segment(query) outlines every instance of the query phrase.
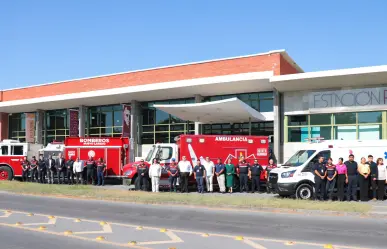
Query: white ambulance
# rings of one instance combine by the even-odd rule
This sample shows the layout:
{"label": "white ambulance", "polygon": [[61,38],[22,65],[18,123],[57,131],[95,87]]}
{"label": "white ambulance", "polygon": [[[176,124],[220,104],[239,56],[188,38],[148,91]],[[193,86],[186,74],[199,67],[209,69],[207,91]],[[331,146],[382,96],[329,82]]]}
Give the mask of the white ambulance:
{"label": "white ambulance", "polygon": [[[322,138],[312,139],[311,143],[305,143],[305,147],[297,152],[286,162],[270,172],[269,176],[268,185],[271,188],[281,196],[294,196],[300,199],[309,199],[313,197],[314,183],[314,176],[312,172],[312,167],[322,155],[326,160],[331,157],[333,159],[333,163],[336,164],[341,156],[345,161],[348,160],[348,156],[352,153],[355,157],[355,161],[359,162],[363,156],[367,159],[368,155],[373,155],[375,163],[378,158],[382,158],[387,161],[387,140],[371,141],[351,141],[337,140],[339,141],[329,140],[324,141]],[[387,197],[387,185],[385,191]]]}

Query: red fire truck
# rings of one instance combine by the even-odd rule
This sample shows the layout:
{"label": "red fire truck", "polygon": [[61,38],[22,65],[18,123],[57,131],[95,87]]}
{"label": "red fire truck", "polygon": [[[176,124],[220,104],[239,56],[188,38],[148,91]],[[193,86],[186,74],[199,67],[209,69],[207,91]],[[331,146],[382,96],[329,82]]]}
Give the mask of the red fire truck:
{"label": "red fire truck", "polygon": [[[144,161],[149,166],[154,158],[159,158],[161,165],[168,166],[174,157],[178,162],[184,155],[194,166],[198,160],[203,160],[208,156],[215,163],[218,158],[221,158],[225,164],[228,159],[232,159],[232,164],[237,165],[241,156],[244,156],[247,162],[252,164],[256,158],[260,164],[265,167],[268,163],[269,153],[269,144],[268,137],[260,136],[246,136],[224,135],[181,135],[176,139],[176,143],[162,143],[153,145]],[[125,165],[123,170],[125,179],[124,181],[126,185],[134,185],[137,177],[137,172],[136,168],[139,162],[135,162]],[[164,166],[160,181],[160,185],[164,187],[168,186],[168,173]],[[192,176],[188,184],[195,185],[196,183]],[[236,178],[235,184],[235,188],[239,188],[239,182]],[[264,179],[265,175],[263,172],[261,179]]]}
{"label": "red fire truck", "polygon": [[0,162],[0,180],[11,180],[15,177],[21,177],[22,171],[21,162],[23,161],[23,157],[26,156],[30,158],[33,156],[39,157],[39,152],[44,146],[40,144],[34,144],[24,143],[17,140],[3,140],[0,144],[1,149]]}
{"label": "red fire truck", "polygon": [[105,137],[101,138],[99,137],[95,138],[89,137],[86,138],[82,137],[68,137],[65,141],[65,157],[67,160],[71,156],[75,160],[78,156],[79,159],[84,161],[91,157],[95,160],[102,158],[106,163],[107,168],[106,173],[106,177],[117,178],[122,177],[122,170],[123,166],[129,162],[129,138],[121,138]]}

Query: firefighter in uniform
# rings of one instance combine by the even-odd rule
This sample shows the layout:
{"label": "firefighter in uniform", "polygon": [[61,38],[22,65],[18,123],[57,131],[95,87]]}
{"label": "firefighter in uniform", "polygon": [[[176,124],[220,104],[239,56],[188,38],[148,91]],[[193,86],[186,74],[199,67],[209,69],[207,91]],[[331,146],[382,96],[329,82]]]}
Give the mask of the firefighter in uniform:
{"label": "firefighter in uniform", "polygon": [[49,184],[53,184],[54,182],[54,177],[56,173],[55,162],[55,161],[52,157],[52,155],[49,155],[49,157],[46,162],[46,166],[48,175],[48,182]]}
{"label": "firefighter in uniform", "polygon": [[27,182],[28,180],[28,176],[30,164],[28,160],[27,161],[27,157],[24,157],[23,161],[21,162],[22,172],[22,178],[24,182]]}
{"label": "firefighter in uniform", "polygon": [[172,158],[172,162],[170,164],[168,168],[169,178],[170,188],[170,192],[174,191],[175,192],[177,191],[176,186],[179,174],[178,164],[177,166],[175,158]]}
{"label": "firefighter in uniform", "polygon": [[240,182],[240,192],[246,191],[247,193],[248,191],[248,181],[249,165],[245,160],[243,156],[241,156],[240,161],[238,165],[238,174]]}
{"label": "firefighter in uniform", "polygon": [[257,190],[259,193],[260,189],[260,179],[261,173],[263,170],[262,166],[259,164],[257,158],[256,160],[255,158],[254,163],[251,167],[250,165],[249,174],[250,178],[252,182],[252,193],[253,193]]}
{"label": "firefighter in uniform", "polygon": [[269,164],[267,165],[265,174],[266,174],[267,184],[266,182],[267,186],[267,193],[271,193],[272,191],[271,183],[270,183],[269,179],[270,171],[275,168],[278,167],[274,164],[274,160],[273,159],[269,159]]}
{"label": "firefighter in uniform", "polygon": [[42,185],[43,184],[45,183],[46,173],[47,168],[46,167],[46,162],[44,160],[42,155],[39,157],[38,166],[39,181]]}
{"label": "firefighter in uniform", "polygon": [[30,170],[31,178],[31,182],[35,182],[34,181],[38,182],[38,173],[37,169],[38,165],[38,161],[37,161],[35,156],[33,156],[31,161],[30,162]]}
{"label": "firefighter in uniform", "polygon": [[97,167],[97,177],[98,181],[97,185],[100,186],[104,186],[104,175],[106,170],[106,166],[103,160],[103,158],[100,158],[97,163],[96,165]]}
{"label": "firefighter in uniform", "polygon": [[67,160],[66,164],[67,172],[67,176],[68,184],[70,185],[74,184],[74,176],[73,169],[74,161],[70,155],[68,162]]}
{"label": "firefighter in uniform", "polygon": [[144,160],[141,160],[141,162],[137,167],[138,176],[136,190],[142,190],[147,191],[148,187],[149,177],[149,170],[148,166],[144,163]]}
{"label": "firefighter in uniform", "polygon": [[88,161],[86,161],[86,167],[87,173],[86,180],[85,184],[87,184],[91,182],[92,185],[95,185],[95,176],[94,178],[95,171],[94,173],[95,166],[95,162],[92,157],[91,158],[90,156]]}

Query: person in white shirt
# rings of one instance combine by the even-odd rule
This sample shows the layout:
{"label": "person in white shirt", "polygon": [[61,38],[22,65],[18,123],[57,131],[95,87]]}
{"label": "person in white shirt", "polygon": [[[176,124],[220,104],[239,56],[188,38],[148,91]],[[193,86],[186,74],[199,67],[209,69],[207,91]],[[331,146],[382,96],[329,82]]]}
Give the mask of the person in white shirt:
{"label": "person in white shirt", "polygon": [[159,185],[162,168],[157,159],[155,158],[149,169],[149,177],[151,178],[152,184],[152,192],[159,192]]}
{"label": "person in white shirt", "polygon": [[377,177],[377,188],[378,186],[377,192],[379,202],[384,200],[385,190],[385,185],[387,182],[387,170],[386,165],[383,164],[383,160],[382,158],[378,158],[377,161],[378,172]]}
{"label": "person in white shirt", "polygon": [[215,171],[215,166],[213,162],[212,162],[208,156],[207,156],[203,162],[204,163],[202,163],[205,168],[206,174],[205,181],[206,179],[206,188],[207,192],[213,193],[213,179]]}
{"label": "person in white shirt", "polygon": [[180,183],[182,193],[188,193],[188,177],[192,175],[192,166],[190,162],[186,160],[186,156],[183,156],[181,161],[178,164],[180,175],[181,185]]}
{"label": "person in white shirt", "polygon": [[73,166],[73,170],[74,174],[76,177],[76,184],[78,184],[82,183],[82,176],[84,168],[83,162],[79,159],[79,156],[74,163]]}

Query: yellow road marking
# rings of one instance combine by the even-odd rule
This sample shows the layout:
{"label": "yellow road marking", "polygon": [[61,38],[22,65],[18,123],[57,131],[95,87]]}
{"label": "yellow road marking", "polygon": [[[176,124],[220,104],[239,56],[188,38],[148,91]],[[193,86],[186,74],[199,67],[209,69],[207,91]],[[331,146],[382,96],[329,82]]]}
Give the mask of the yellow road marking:
{"label": "yellow road marking", "polygon": [[[184,230],[172,229],[168,229],[168,231],[164,234],[168,234],[174,242],[183,242],[175,233],[179,233],[192,234],[202,236],[203,232],[188,231]],[[267,238],[251,237],[244,237],[244,240],[259,241],[275,242],[285,244],[283,243],[289,242],[288,240],[272,239]],[[295,243],[302,245],[307,245],[320,247],[324,247],[325,244],[300,241],[292,241]],[[138,225],[128,224],[109,222],[110,225],[114,225],[133,228],[140,228]],[[333,244],[334,248],[347,249],[370,249],[368,248],[358,247],[339,245],[334,245]],[[208,235],[210,236],[228,238],[234,239],[236,235],[227,235],[223,234],[209,233]],[[14,227],[16,226],[4,223],[0,223],[0,225],[5,226],[24,229],[34,231],[45,232],[49,231],[41,231],[36,229],[23,227]],[[111,242],[105,241],[101,241],[112,245],[128,247],[139,248],[143,249],[146,247],[136,247],[126,244],[122,244]],[[73,235],[68,236],[69,237],[73,237],[96,242],[96,240],[90,239],[84,237]],[[160,230],[160,228],[147,226],[142,227],[142,229],[147,230]],[[138,243],[137,245],[151,245],[157,241],[147,242]],[[92,220],[88,220],[86,219],[81,221],[100,224],[100,221]],[[74,220],[74,218],[67,217],[61,216],[55,216],[58,218],[70,220]],[[66,236],[62,233],[49,232],[56,235]],[[15,213],[25,214],[28,212],[16,211],[12,211]],[[47,214],[35,214],[35,216],[43,216],[47,217]],[[159,243],[171,243],[171,241],[159,241]],[[6,210],[0,209],[4,214]],[[172,238],[174,235],[179,239]],[[182,241],[176,241],[180,239]],[[149,247],[145,249],[150,249]]]}
{"label": "yellow road marking", "polygon": [[267,249],[267,248],[254,242],[250,240],[245,240],[242,242],[256,249]]}

